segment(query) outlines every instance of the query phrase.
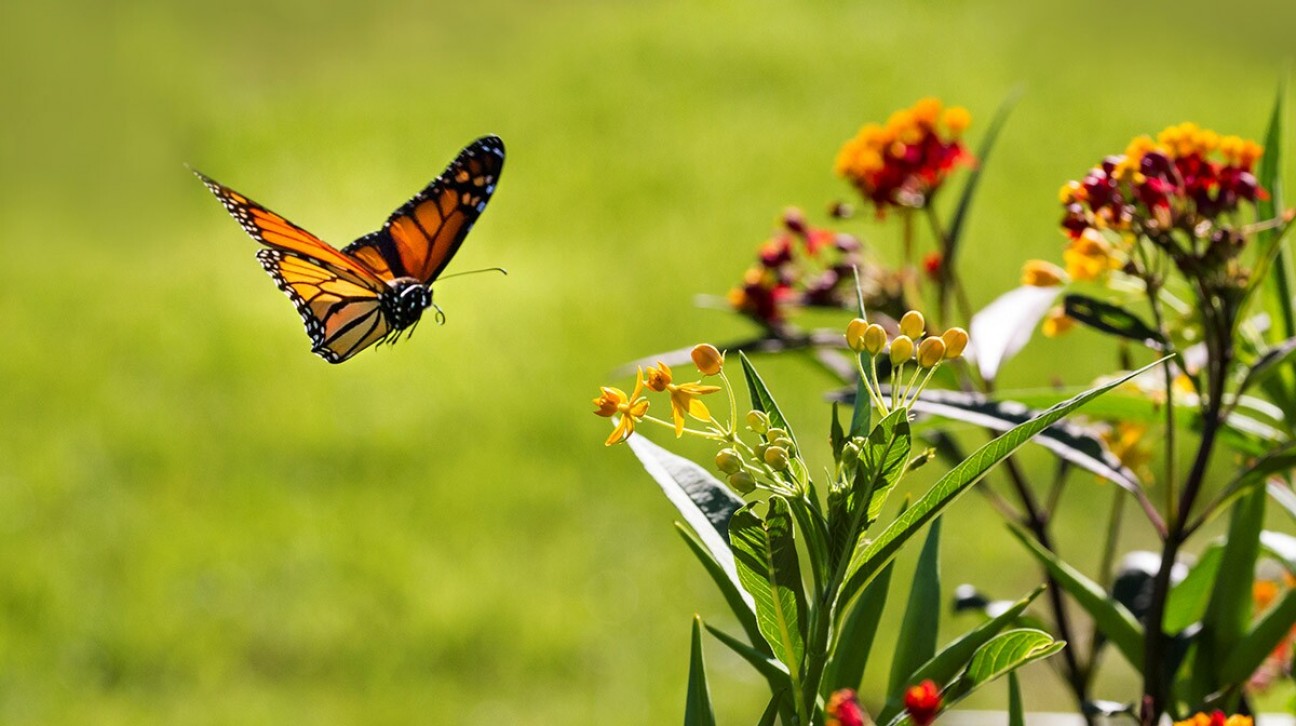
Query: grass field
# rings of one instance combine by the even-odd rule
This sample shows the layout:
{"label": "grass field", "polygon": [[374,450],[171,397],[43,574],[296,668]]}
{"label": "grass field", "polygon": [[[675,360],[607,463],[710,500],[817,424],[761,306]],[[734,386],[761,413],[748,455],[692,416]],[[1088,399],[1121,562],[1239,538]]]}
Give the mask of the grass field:
{"label": "grass field", "polygon": [[[695,611],[724,623],[723,603],[671,528],[672,511],[625,449],[604,450],[605,422],[588,414],[590,399],[623,361],[704,340],[723,342],[747,330],[731,316],[692,308],[694,293],[724,293],[787,204],[803,205],[815,219],[847,190],[830,172],[835,150],[859,125],[930,94],[972,109],[974,144],[999,100],[1020,83],[1027,92],[1000,141],[968,232],[965,274],[978,306],[1015,284],[1021,259],[1059,256],[1056,188],[1135,136],[1188,118],[1228,133],[1260,137],[1296,16],[1286,5],[1098,2],[1061,8],[1005,2],[831,3],[229,3],[17,4],[0,12],[0,131],[0,613],[0,722],[126,724],[386,723],[651,724],[677,722],[683,712],[689,621]],[[412,341],[332,367],[310,355],[297,317],[251,257],[255,246],[183,167],[186,161],[340,245],[375,227],[473,138],[489,131],[505,138],[509,156],[498,194],[451,269],[504,265],[511,275],[458,279],[435,288],[449,323],[423,326]],[[985,505],[970,497],[947,518],[944,569],[950,586],[969,579],[1006,598],[1026,592],[1039,580]],[[1004,387],[1084,382],[1107,367],[1106,344],[1086,333],[1039,343],[1005,372]],[[823,374],[792,360],[769,360],[762,368],[804,430],[826,423]],[[761,682],[711,642],[714,693],[723,723],[753,723],[764,704]],[[1110,487],[1080,487],[1060,546],[1085,564],[1093,514],[1106,507]],[[1029,670],[1029,708],[1068,707],[1044,665]],[[892,229],[861,221],[852,227],[884,251],[896,249]],[[1132,698],[1136,687],[1113,672],[1107,698]],[[971,706],[1000,707],[994,689]]]}

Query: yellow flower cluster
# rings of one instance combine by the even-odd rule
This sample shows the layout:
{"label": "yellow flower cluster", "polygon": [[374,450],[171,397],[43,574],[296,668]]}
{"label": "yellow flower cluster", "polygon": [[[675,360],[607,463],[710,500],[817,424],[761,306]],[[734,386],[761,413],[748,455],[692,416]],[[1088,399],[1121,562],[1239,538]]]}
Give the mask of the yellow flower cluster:
{"label": "yellow flower cluster", "polygon": [[[857,359],[858,370],[865,383],[873,405],[884,415],[897,408],[910,406],[930,380],[936,368],[944,361],[961,357],[970,339],[965,330],[957,327],[948,329],[940,336],[926,336],[926,322],[921,312],[910,310],[899,321],[900,334],[889,340],[889,350],[887,332],[881,325],[858,318],[851,321],[846,328],[847,345],[855,352],[868,354],[871,368],[865,371],[861,360]],[[890,402],[883,393],[877,371],[876,360],[885,350],[891,367]],[[901,385],[904,367],[916,358],[917,365],[907,385]],[[921,383],[915,387],[921,370],[928,371]]]}
{"label": "yellow flower cluster", "polygon": [[[604,443],[608,446],[623,442],[632,435],[638,422],[648,420],[673,428],[677,437],[684,433],[685,415],[704,422],[713,421],[710,412],[700,397],[722,390],[719,386],[705,385],[700,381],[675,384],[671,368],[661,360],[656,366],[649,366],[646,372],[642,368],[638,369],[633,393],[627,396],[623,390],[613,387],[601,387],[599,396],[593,399],[594,414],[607,418],[618,417],[612,433]],[[714,346],[704,344],[695,347],[690,354],[694,364],[705,377],[722,373],[723,356]],[[672,412],[672,423],[647,416],[650,400],[643,395],[645,387],[651,391],[668,393]]]}
{"label": "yellow flower cluster", "polygon": [[1238,715],[1227,716],[1218,710],[1209,714],[1201,712],[1195,714],[1184,720],[1175,722],[1175,726],[1253,726],[1253,720],[1250,716]]}

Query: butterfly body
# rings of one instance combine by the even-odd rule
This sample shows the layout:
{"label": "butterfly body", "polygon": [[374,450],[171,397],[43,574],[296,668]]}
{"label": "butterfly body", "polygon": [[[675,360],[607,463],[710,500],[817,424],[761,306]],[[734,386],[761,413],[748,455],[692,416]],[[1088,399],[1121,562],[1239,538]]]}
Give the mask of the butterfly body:
{"label": "butterfly body", "polygon": [[431,284],[444,270],[494,193],[504,158],[504,146],[498,137],[488,135],[465,147],[440,177],[390,215],[384,226],[339,250],[255,202],[205,176],[197,174],[251,237],[265,246],[256,257],[298,310],[312,343],[312,351],[332,363],[340,363],[369,346],[394,341],[402,331],[412,330],[428,307],[433,307]]}

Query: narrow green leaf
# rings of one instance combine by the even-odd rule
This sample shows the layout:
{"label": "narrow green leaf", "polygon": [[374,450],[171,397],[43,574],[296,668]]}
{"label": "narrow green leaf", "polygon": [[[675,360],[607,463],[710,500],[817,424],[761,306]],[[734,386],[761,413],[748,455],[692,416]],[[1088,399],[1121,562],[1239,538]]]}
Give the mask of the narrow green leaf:
{"label": "narrow green leaf", "polygon": [[939,556],[940,528],[941,520],[938,516],[932,523],[917,563],[895,648],[887,692],[889,699],[900,700],[906,687],[913,684],[911,678],[916,671],[935,655],[941,607]]}
{"label": "narrow green leaf", "polygon": [[783,695],[786,691],[781,690],[774,693],[766,709],[758,722],[757,726],[776,726],[778,717],[782,706]]}
{"label": "narrow green leaf", "polygon": [[721,482],[700,466],[653,443],[645,437],[636,435],[628,439],[628,444],[650,476],[655,480],[689,526],[695,531],[714,559],[736,584],[737,576],[729,543],[728,526],[731,517],[744,503]]}
{"label": "narrow green leaf", "polygon": [[695,616],[693,623],[691,653],[685,716],[684,720],[685,726],[715,726],[716,722],[712,709],[701,642],[701,619]]}
{"label": "narrow green leaf", "polygon": [[1008,726],[1025,726],[1024,710],[1019,680],[1015,672],[1013,672],[1008,675],[1009,689]]}
{"label": "narrow green leaf", "polygon": [[1231,510],[1228,534],[1224,542],[1219,569],[1202,622],[1203,626],[1196,648],[1191,687],[1198,700],[1230,683],[1221,679],[1220,669],[1246,631],[1251,616],[1254,572],[1260,549],[1260,534],[1263,528],[1266,496],[1263,491],[1256,490],[1241,497]]}
{"label": "narrow green leaf", "polygon": [[840,423],[838,408],[838,402],[834,401],[831,408],[830,429],[830,443],[834,461],[840,461],[841,451],[847,439],[847,436]]}
{"label": "narrow green leaf", "polygon": [[842,619],[835,643],[831,651],[831,659],[824,676],[825,692],[831,692],[841,688],[858,689],[861,685],[876,634],[888,596],[891,576],[894,566],[894,560],[871,582]]}
{"label": "narrow green leaf", "polygon": [[[1277,244],[1272,256],[1273,262],[1269,271],[1266,289],[1266,307],[1275,323],[1272,328],[1278,340],[1296,337],[1296,303],[1293,299],[1296,278],[1290,246],[1279,229],[1264,229],[1257,234],[1257,246],[1265,257],[1265,252]],[[1264,140],[1264,152],[1258,163],[1257,180],[1261,187],[1268,191],[1268,198],[1256,201],[1257,217],[1261,220],[1277,219],[1284,212],[1282,176],[1284,145],[1283,123],[1287,81],[1285,75],[1279,83]]]}
{"label": "narrow green leaf", "polygon": [[1238,388],[1237,393],[1242,394],[1251,386],[1263,382],[1296,354],[1296,336],[1284,340],[1267,350],[1250,366]]}
{"label": "narrow green leaf", "polygon": [[712,553],[691,529],[681,523],[675,522],[677,531],[707,571],[719,589],[753,645],[769,650],[758,627],[750,596],[738,585],[735,572],[733,578],[714,557]]}
{"label": "narrow green leaf", "polygon": [[976,152],[977,163],[969,174],[951,221],[947,237],[948,242],[941,267],[944,287],[948,285],[946,269],[953,269],[966,223],[980,178],[987,164],[996,141],[1008,117],[1023,93],[1023,89],[1019,87],[1012,90],[999,105]]}
{"label": "narrow green leaf", "polygon": [[[913,410],[930,416],[973,424],[999,432],[1007,431],[1037,415],[1039,411],[1015,400],[991,399],[982,394],[949,390],[929,389],[921,393],[913,406]],[[1086,429],[1059,422],[1042,431],[1033,441],[1062,459],[1112,482],[1132,493],[1137,493],[1140,485],[1135,474],[1110,452],[1100,438]]]}
{"label": "narrow green leaf", "polygon": [[771,681],[771,686],[780,689],[787,688],[789,684],[787,668],[777,660],[729,634],[707,623],[705,628],[717,639],[753,666],[754,669]]}
{"label": "narrow green leaf", "polygon": [[988,472],[991,468],[1016,451],[1034,436],[1065,416],[1099,396],[1159,364],[1158,361],[1052,407],[1027,422],[1001,435],[978,449],[969,457],[942,477],[908,509],[900,515],[872,542],[860,542],[854,554],[842,589],[847,602],[856,595],[920,528],[940,513]]}
{"label": "narrow green leaf", "polygon": [[1157,351],[1164,349],[1165,341],[1159,332],[1149,326],[1136,316],[1118,305],[1105,302],[1081,294],[1069,294],[1064,297],[1064,306],[1066,314],[1079,322],[1102,332],[1143,344]]}
{"label": "narrow green leaf", "polygon": [[1163,621],[1163,629],[1166,633],[1175,634],[1197,622],[1204,616],[1220,565],[1222,550],[1221,545],[1212,545],[1202,553],[1197,562],[1189,571],[1188,575],[1171,590],[1166,603]]}
{"label": "narrow green leaf", "polygon": [[864,520],[865,526],[876,520],[889,495],[903,474],[912,443],[907,411],[902,408],[892,412],[875,426],[868,436],[861,452],[861,468],[867,475],[867,481],[856,481],[854,493],[859,499],[854,505],[862,507],[864,503],[863,498],[868,497]]}
{"label": "narrow green leaf", "polygon": [[759,629],[775,655],[796,678],[804,656],[805,599],[794,540],[792,520],[787,502],[779,495],[769,498],[769,510],[764,521],[752,511],[756,503],[750,504],[737,511],[730,523],[739,580],[743,586],[754,598]]}
{"label": "narrow green leaf", "polygon": [[790,424],[779,408],[773,396],[751,362],[744,353],[740,352],[739,356],[748,386],[753,409],[762,411],[769,417],[771,425],[785,430],[796,445],[796,437]]}
{"label": "narrow green leaf", "polygon": [[1143,634],[1141,626],[1127,608],[1113,599],[1097,584],[1044,548],[1018,525],[1010,524],[1011,533],[1034,555],[1056,580],[1094,620],[1097,627],[1117,648],[1131,665],[1137,669],[1143,666]]}
{"label": "narrow green leaf", "polygon": [[1296,625],[1296,590],[1288,590],[1283,598],[1269,609],[1246,635],[1241,638],[1227,654],[1220,671],[1220,681],[1225,684],[1242,683],[1252,675]]}
{"label": "narrow green leaf", "polygon": [[[1041,586],[997,615],[956,639],[915,671],[909,679],[910,683],[919,683],[929,679],[938,684],[949,683],[965,668],[976,651],[1009,626],[1015,624],[1033,600],[1046,589]],[[877,721],[883,723],[888,721],[903,708],[903,692],[891,696],[883,710],[879,714]]]}
{"label": "narrow green leaf", "polygon": [[947,707],[964,698],[977,688],[1032,662],[1052,656],[1065,647],[1065,642],[1056,640],[1046,632],[1022,628],[1001,633],[976,651],[971,659],[965,672],[943,693]]}

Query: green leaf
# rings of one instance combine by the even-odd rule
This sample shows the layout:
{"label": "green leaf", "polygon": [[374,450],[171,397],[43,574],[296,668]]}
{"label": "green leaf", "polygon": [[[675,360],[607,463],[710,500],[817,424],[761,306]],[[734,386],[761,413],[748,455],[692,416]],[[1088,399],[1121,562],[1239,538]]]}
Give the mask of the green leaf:
{"label": "green leaf", "polygon": [[737,583],[736,571],[731,574],[718,562],[700,539],[687,527],[681,523],[675,522],[677,531],[697,557],[720,590],[730,608],[743,628],[752,644],[760,648],[765,648],[769,656],[768,648],[758,627],[751,598]]}
{"label": "green leaf", "polygon": [[1268,610],[1247,634],[1238,641],[1228,653],[1220,670],[1220,681],[1225,684],[1242,683],[1250,677],[1296,625],[1296,590],[1288,590],[1282,599]]}
{"label": "green leaf", "polygon": [[716,722],[712,709],[701,642],[701,619],[695,616],[692,631],[692,643],[685,716],[684,720],[685,726],[715,726]]}
{"label": "green leaf", "polygon": [[823,680],[827,693],[843,688],[858,689],[861,685],[876,634],[888,596],[891,576],[895,561],[889,563],[869,585],[842,618],[836,640],[831,652],[831,659]]}
{"label": "green leaf", "polygon": [[940,526],[941,520],[938,516],[932,523],[917,563],[895,648],[888,687],[888,697],[899,700],[907,686],[913,685],[911,678],[918,668],[935,655],[941,608],[939,559]]}
{"label": "green leaf", "polygon": [[942,294],[948,285],[948,270],[953,270],[963,233],[979,181],[1003,126],[1012,110],[1022,95],[1023,89],[1019,87],[1012,90],[999,105],[976,152],[977,163],[970,172],[951,220],[947,238],[947,245],[943,251],[942,278]]}
{"label": "green leaf", "polygon": [[[1277,340],[1296,337],[1296,310],[1293,295],[1296,278],[1290,245],[1284,240],[1281,229],[1266,229],[1258,232],[1256,242],[1262,257],[1271,257],[1274,261],[1268,272],[1266,290],[1266,307],[1274,323],[1271,329],[1275,331]],[[1268,199],[1261,199],[1256,202],[1257,217],[1261,220],[1277,219],[1283,212],[1282,157],[1284,149],[1283,118],[1287,83],[1285,77],[1280,80],[1263,144],[1264,150],[1257,167],[1257,181],[1268,193]]]}
{"label": "green leaf", "polygon": [[705,628],[717,639],[749,663],[757,671],[771,681],[771,687],[779,689],[787,688],[789,684],[788,673],[786,666],[777,660],[729,634],[706,623]]}
{"label": "green leaf", "polygon": [[1237,390],[1238,395],[1244,392],[1251,386],[1265,381],[1296,353],[1296,337],[1291,337],[1266,350],[1247,371]]}
{"label": "green leaf", "polygon": [[1256,490],[1239,499],[1231,510],[1228,534],[1224,542],[1219,569],[1202,622],[1203,627],[1198,640],[1192,672],[1190,701],[1199,701],[1223,686],[1232,684],[1221,679],[1220,668],[1245,633],[1251,616],[1254,572],[1260,549],[1260,534],[1263,528],[1266,497],[1264,491]]}
{"label": "green leaf", "polygon": [[792,520],[787,502],[780,495],[768,499],[769,511],[763,521],[752,510],[757,503],[750,504],[737,511],[730,523],[739,580],[755,601],[759,629],[776,657],[787,666],[794,679],[798,677],[804,654],[805,599],[794,540]]}
{"label": "green leaf", "polygon": [[886,500],[904,473],[905,466],[912,444],[907,411],[898,408],[877,424],[869,434],[860,456],[862,470],[867,473],[867,481],[856,483],[854,493],[861,498],[856,504],[863,506],[863,499],[867,496],[867,508],[864,519],[864,527],[877,519]]}
{"label": "green leaf", "polygon": [[1201,620],[1204,615],[1220,564],[1222,552],[1221,545],[1211,545],[1202,554],[1183,580],[1173,587],[1167,599],[1163,621],[1163,629],[1166,633],[1175,634]]}
{"label": "green leaf", "polygon": [[1010,524],[1011,533],[1034,555],[1056,580],[1094,620],[1097,627],[1117,648],[1131,665],[1138,669],[1143,667],[1143,636],[1142,627],[1126,607],[1113,599],[1096,583],[1046,549],[1018,525]]}
{"label": "green leaf", "polygon": [[757,726],[776,726],[778,717],[782,706],[782,698],[785,691],[780,690],[774,693],[766,709],[758,722]]}
{"label": "green leaf", "polygon": [[842,429],[838,413],[838,402],[834,401],[831,408],[830,429],[830,444],[832,451],[834,461],[840,461],[841,453],[843,447],[847,439],[846,432]]}
{"label": "green leaf", "polygon": [[1100,331],[1143,344],[1157,351],[1164,349],[1165,341],[1159,332],[1149,326],[1133,314],[1119,306],[1079,294],[1069,294],[1064,297],[1064,306],[1066,314],[1079,322]]}
{"label": "green leaf", "polygon": [[731,580],[737,583],[733,554],[729,545],[728,525],[733,514],[743,505],[743,501],[706,470],[690,460],[672,453],[653,443],[644,436],[631,436],[627,442],[647,472],[655,480],[686,522],[698,535],[714,559],[724,570]]}
{"label": "green leaf", "polygon": [[938,515],[986,474],[994,466],[1020,448],[1036,434],[1090,401],[1161,363],[1157,361],[1127,375],[1085,392],[1051,408],[1025,423],[1001,435],[978,449],[967,459],[950,470],[907,510],[901,514],[871,542],[860,542],[853,556],[842,590],[846,603],[855,596],[922,526]]}
{"label": "green leaf", "polygon": [[1024,711],[1019,680],[1015,672],[1013,672],[1008,675],[1009,686],[1008,726],[1025,726]]}
{"label": "green leaf", "polygon": [[964,673],[943,694],[946,709],[978,688],[1029,663],[1052,656],[1066,646],[1065,642],[1056,640],[1046,632],[1023,628],[1001,633],[976,651]]}
{"label": "green leaf", "polygon": [[[1005,628],[1015,623],[1034,599],[1046,589],[1042,586],[997,615],[956,639],[915,671],[909,679],[911,683],[919,683],[929,679],[938,684],[950,683],[958,673],[964,669],[976,651],[997,635]],[[903,690],[898,694],[892,694],[883,710],[879,713],[878,722],[885,723],[903,708]]]}
{"label": "green leaf", "polygon": [[768,416],[772,427],[777,427],[785,430],[796,445],[796,438],[792,428],[782,413],[768,388],[745,353],[740,352],[739,356],[748,386],[753,409],[762,411]]}
{"label": "green leaf", "polygon": [[[915,412],[976,425],[1000,432],[1006,431],[1029,420],[1040,412],[1017,401],[988,399],[984,394],[949,390],[929,389],[920,394],[913,407]],[[1112,482],[1132,493],[1137,493],[1139,488],[1137,477],[1110,452],[1100,438],[1082,428],[1059,422],[1042,431],[1032,442],[1047,449],[1062,459]]]}

